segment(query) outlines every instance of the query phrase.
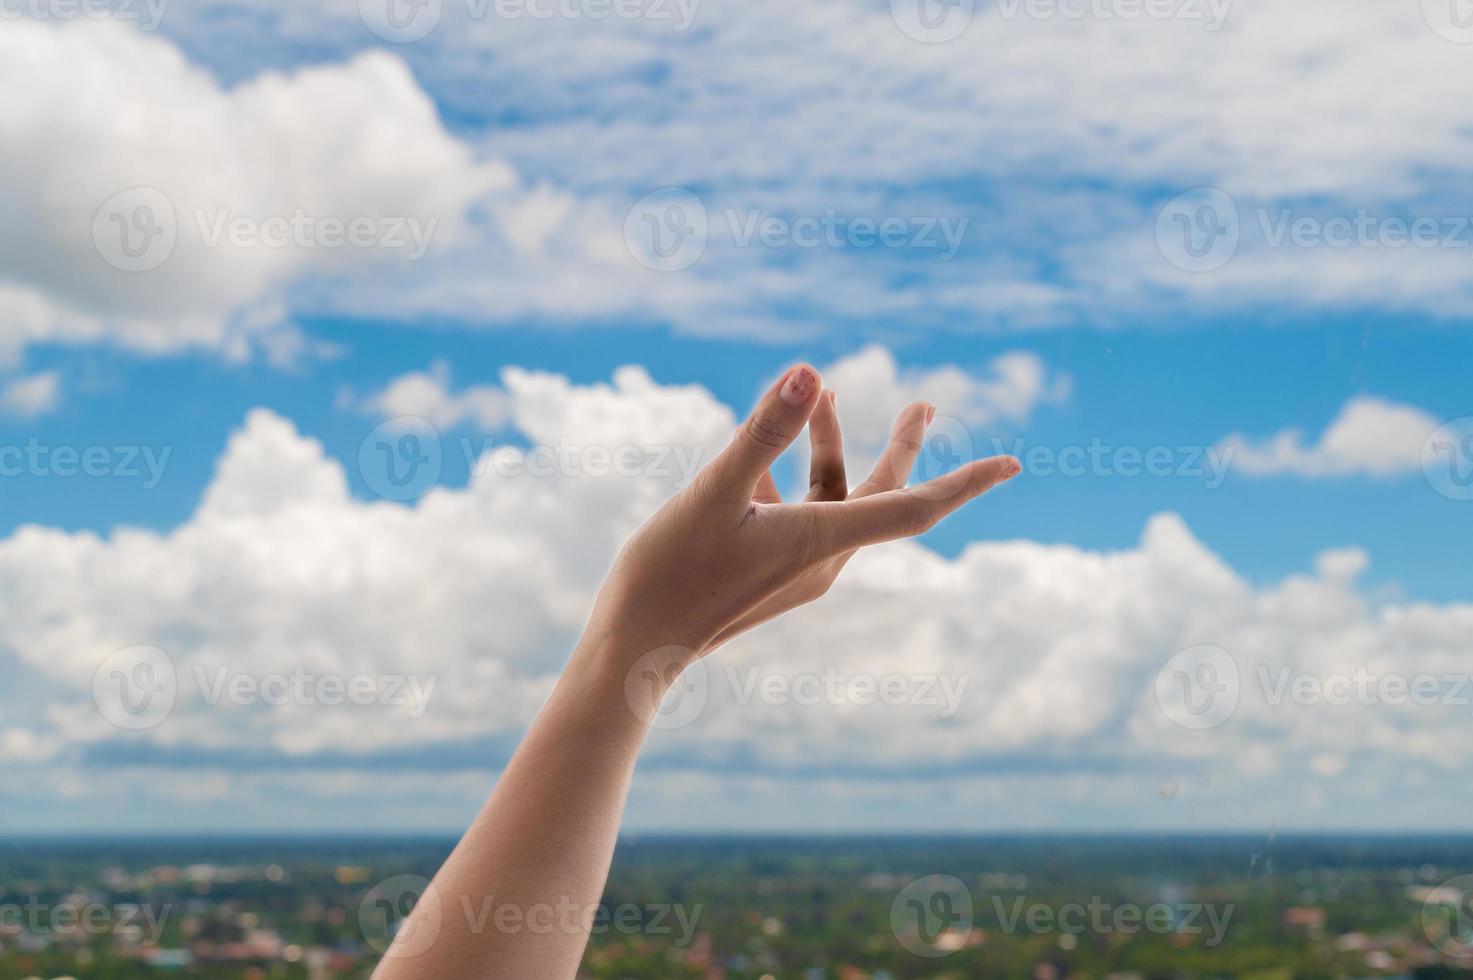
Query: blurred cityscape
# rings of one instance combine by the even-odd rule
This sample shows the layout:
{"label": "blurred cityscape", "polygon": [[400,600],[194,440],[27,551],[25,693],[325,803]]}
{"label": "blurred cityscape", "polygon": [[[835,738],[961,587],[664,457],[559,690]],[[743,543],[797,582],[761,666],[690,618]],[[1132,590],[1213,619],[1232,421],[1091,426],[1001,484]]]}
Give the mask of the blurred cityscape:
{"label": "blurred cityscape", "polygon": [[[603,900],[597,908],[509,909],[494,902],[440,901],[439,916],[465,915],[481,929],[559,929],[587,913],[595,927],[581,975],[594,980],[689,977],[698,980],[901,980],[905,978],[1087,978],[1249,977],[1271,980],[1305,977],[1473,977],[1473,837],[1098,837],[751,839],[625,838]],[[0,845],[0,978],[122,978],[175,977],[326,980],[367,976],[414,902],[433,900],[423,887],[453,843],[446,840],[203,840],[7,841]]]}

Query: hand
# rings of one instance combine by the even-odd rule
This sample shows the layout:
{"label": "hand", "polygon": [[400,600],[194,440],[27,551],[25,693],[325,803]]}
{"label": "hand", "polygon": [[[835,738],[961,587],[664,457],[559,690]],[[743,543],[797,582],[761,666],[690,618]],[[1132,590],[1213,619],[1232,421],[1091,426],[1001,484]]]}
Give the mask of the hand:
{"label": "hand", "polygon": [[[764,396],[729,446],[636,533],[620,554],[596,604],[589,634],[616,648],[621,656],[638,658],[660,649],[675,667],[684,666],[742,631],[824,594],[852,553],[866,545],[922,534],[959,506],[1021,471],[1019,462],[1008,455],[977,461],[915,487],[902,486],[917,456],[933,410],[922,402],[908,407],[899,417],[889,445],[871,477],[850,493],[847,486],[833,393],[822,391],[817,371],[802,364],[788,371]],[[811,491],[803,503],[782,503],[768,468],[807,426],[813,447]]]}
{"label": "hand", "polygon": [[[911,403],[897,418],[887,444],[869,477],[851,491],[848,486],[841,432],[837,418],[835,393],[825,388],[809,421],[810,447],[810,478],[806,501],[837,501],[858,499],[903,487],[923,446],[925,433],[935,414],[935,407],[923,402]],[[851,549],[805,570],[794,581],[772,594],[720,633],[708,649],[715,649],[737,636],[789,610],[823,597],[856,550]],[[763,503],[783,503],[769,470],[760,480],[755,499]]]}

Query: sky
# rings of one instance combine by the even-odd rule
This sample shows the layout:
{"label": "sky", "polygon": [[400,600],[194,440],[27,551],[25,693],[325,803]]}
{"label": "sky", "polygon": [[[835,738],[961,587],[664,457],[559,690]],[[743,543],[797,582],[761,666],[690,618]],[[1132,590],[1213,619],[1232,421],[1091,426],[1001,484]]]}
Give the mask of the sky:
{"label": "sky", "polygon": [[[1470,140],[1473,33],[1451,0],[1407,4],[1250,0],[817,0],[323,0],[27,0],[0,4],[0,84],[26,96],[0,107],[0,693],[0,834],[184,831],[437,832],[463,828],[556,679],[618,544],[723,445],[754,399],[791,362],[813,363],[836,392],[852,480],[863,477],[900,409],[921,398],[938,407],[916,480],[976,455],[1016,454],[1025,472],[922,538],[861,554],[828,597],[730,644],[684,680],[650,736],[628,807],[629,831],[856,831],[1426,829],[1462,826],[1473,798],[1465,752],[1473,711],[1473,580],[1463,543],[1473,523]],[[802,447],[779,464],[779,485],[801,494]]]}

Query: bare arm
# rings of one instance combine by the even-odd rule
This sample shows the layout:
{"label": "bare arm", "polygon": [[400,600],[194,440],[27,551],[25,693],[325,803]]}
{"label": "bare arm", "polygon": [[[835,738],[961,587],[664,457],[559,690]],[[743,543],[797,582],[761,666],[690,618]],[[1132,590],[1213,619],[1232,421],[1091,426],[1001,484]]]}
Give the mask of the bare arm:
{"label": "bare arm", "polygon": [[[913,405],[898,419],[891,443],[871,477],[851,493],[846,483],[832,393],[821,392],[816,371],[799,365],[772,386],[728,448],[649,521],[623,549],[596,603],[590,624],[561,679],[474,822],[419,902],[374,975],[381,980],[516,980],[575,977],[605,883],[636,758],[662,693],[684,667],[744,630],[822,595],[849,556],[864,545],[922,533],[951,511],[1020,470],[1011,456],[978,461],[917,487],[903,488],[932,411],[924,404]],[[813,485],[804,503],[782,503],[768,469],[807,425],[813,446]]]}

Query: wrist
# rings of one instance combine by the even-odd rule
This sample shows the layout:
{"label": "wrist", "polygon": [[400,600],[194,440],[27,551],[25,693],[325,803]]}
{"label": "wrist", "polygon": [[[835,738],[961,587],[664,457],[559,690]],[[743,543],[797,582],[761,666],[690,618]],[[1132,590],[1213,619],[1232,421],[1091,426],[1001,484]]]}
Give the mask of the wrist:
{"label": "wrist", "polygon": [[568,673],[577,675],[580,684],[592,687],[601,699],[622,701],[633,714],[648,724],[658,711],[661,701],[686,668],[699,659],[700,653],[688,645],[643,635],[637,638],[626,631],[590,628],[580,640],[569,663]]}

